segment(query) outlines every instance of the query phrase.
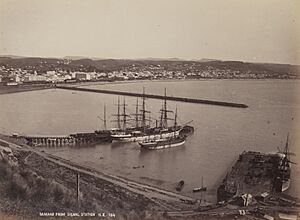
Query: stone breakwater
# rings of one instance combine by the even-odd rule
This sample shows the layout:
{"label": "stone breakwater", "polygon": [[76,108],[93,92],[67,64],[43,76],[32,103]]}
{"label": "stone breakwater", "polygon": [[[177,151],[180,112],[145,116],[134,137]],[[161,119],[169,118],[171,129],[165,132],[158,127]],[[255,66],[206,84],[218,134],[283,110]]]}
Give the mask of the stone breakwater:
{"label": "stone breakwater", "polygon": [[56,86],[56,88],[68,90],[72,90],[86,92],[102,93],[106,94],[121,95],[126,96],[143,97],[155,99],[160,99],[165,100],[176,101],[192,103],[214,105],[227,107],[242,108],[248,108],[248,106],[244,104],[240,103],[227,102],[199,99],[190,98],[182,97],[167,96],[150,94],[135,93],[120,91],[98,89],[80,88],[76,87],[58,86]]}

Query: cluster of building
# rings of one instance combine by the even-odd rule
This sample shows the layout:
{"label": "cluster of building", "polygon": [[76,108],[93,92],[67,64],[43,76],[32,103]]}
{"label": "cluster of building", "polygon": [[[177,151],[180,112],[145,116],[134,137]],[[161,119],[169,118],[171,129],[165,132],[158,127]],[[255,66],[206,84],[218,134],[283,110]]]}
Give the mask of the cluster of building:
{"label": "cluster of building", "polygon": [[150,80],[157,79],[197,79],[201,78],[234,79],[243,79],[252,78],[256,79],[269,78],[296,78],[296,75],[294,76],[289,73],[281,73],[274,76],[274,73],[270,73],[266,71],[254,72],[247,70],[218,69],[218,68],[209,66],[199,69],[191,65],[177,69],[168,69],[159,65],[150,65],[146,66],[135,66],[125,67],[120,70],[101,72],[94,70],[93,72],[85,71],[74,71],[59,69],[40,72],[33,70],[29,70],[18,68],[7,68],[4,66],[0,66],[0,84],[5,85],[16,85],[28,83],[28,84],[59,83],[68,83],[82,81],[108,81],[127,80],[150,79]]}
{"label": "cluster of building", "polygon": [[11,68],[7,69],[0,65],[0,72],[3,74],[0,74],[0,83],[3,85],[16,85],[28,83],[28,84],[32,84],[36,83],[40,84],[47,83],[59,83],[66,82],[79,81],[83,80],[85,81],[95,79],[99,77],[106,77],[107,75],[106,73],[86,72],[70,72],[65,70],[57,71],[46,71],[42,73],[41,72],[24,70],[20,68],[15,69]]}

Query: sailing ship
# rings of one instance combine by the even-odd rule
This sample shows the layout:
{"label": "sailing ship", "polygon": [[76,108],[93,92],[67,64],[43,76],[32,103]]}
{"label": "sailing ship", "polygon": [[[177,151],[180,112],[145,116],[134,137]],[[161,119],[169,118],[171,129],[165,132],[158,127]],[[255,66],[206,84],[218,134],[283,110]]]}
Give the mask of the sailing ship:
{"label": "sailing ship", "polygon": [[[163,133],[160,134],[160,138],[158,139],[150,139],[150,138],[143,141],[139,142],[139,146],[140,144],[142,151],[143,149],[150,150],[155,150],[168,148],[180,146],[184,144],[186,139],[186,136],[184,135],[180,135],[180,132],[177,133],[175,132],[172,133],[173,136],[165,137],[163,137]],[[177,107],[176,109],[175,117],[174,121],[175,121],[173,128],[177,128]]]}
{"label": "sailing ship", "polygon": [[291,163],[295,163],[291,161],[290,158],[291,152],[290,154],[288,146],[289,144],[289,135],[287,135],[287,138],[285,147],[283,151],[279,151],[277,154],[279,158],[276,177],[274,181],[274,187],[275,191],[279,192],[283,192],[287,190],[290,186],[290,179]]}
{"label": "sailing ship", "polygon": [[[142,109],[139,109],[138,100],[136,106],[136,111],[134,115],[135,127],[129,127],[127,126],[130,121],[130,115],[127,114],[126,107],[125,98],[122,105],[118,98],[118,103],[117,114],[113,115],[117,119],[113,121],[117,123],[117,128],[111,130],[111,136],[113,141],[122,142],[135,142],[156,141],[152,143],[148,143],[147,147],[148,146],[152,148],[156,144],[162,148],[166,145],[180,145],[184,143],[185,139],[183,138],[177,138],[173,141],[173,137],[178,137],[183,128],[182,126],[177,125],[177,114],[175,119],[168,118],[168,113],[173,112],[173,111],[167,109],[167,103],[165,98],[164,103],[160,111],[161,115],[159,125],[157,119],[155,126],[151,127],[150,111],[146,110],[145,97],[145,91],[143,88],[142,103]],[[174,125],[168,127],[168,120],[175,120]],[[121,114],[121,107],[124,110]],[[165,96],[166,98],[166,88],[165,90]],[[190,131],[192,129],[187,129]]]}

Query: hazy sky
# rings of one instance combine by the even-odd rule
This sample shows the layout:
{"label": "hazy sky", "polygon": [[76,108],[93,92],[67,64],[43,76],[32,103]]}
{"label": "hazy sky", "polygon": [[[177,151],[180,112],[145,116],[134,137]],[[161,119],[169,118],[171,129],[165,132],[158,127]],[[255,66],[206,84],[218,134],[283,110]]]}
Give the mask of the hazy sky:
{"label": "hazy sky", "polygon": [[299,47],[296,42],[299,37],[298,33],[300,8],[300,0],[10,0],[0,0],[0,54],[52,57],[75,56],[84,56],[106,58],[171,58],[175,57],[189,59],[211,58],[229,60],[239,60],[259,62],[294,63],[299,63]]}

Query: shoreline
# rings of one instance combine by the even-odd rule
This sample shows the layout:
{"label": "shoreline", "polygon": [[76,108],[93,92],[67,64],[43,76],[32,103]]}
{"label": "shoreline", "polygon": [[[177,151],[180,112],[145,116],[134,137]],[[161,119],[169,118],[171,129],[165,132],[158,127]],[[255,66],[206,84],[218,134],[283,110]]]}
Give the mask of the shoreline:
{"label": "shoreline", "polygon": [[249,81],[295,81],[299,80],[300,82],[300,79],[279,79],[275,78],[265,79],[256,79],[252,78],[246,79],[225,79],[227,78],[221,79],[207,78],[204,78],[200,79],[167,79],[147,80],[133,80],[115,81],[111,82],[107,81],[103,81],[87,82],[82,82],[66,84],[61,84],[64,86],[77,87],[81,87],[97,85],[113,85],[124,84],[139,83],[156,82],[154,83],[172,82],[201,81]]}
{"label": "shoreline", "polygon": [[[57,209],[45,209],[49,204],[38,205],[34,208],[27,204],[31,202],[26,200],[18,202],[17,212],[7,212],[6,209],[0,206],[0,214],[8,215],[13,214],[17,215],[20,214],[24,217],[34,217],[39,220],[39,212],[74,212],[78,213],[83,212],[115,212],[117,219],[130,218],[146,219],[148,212],[148,219],[170,219],[175,218],[196,219],[232,219],[236,216],[239,216],[239,209],[244,209],[247,213],[247,219],[256,219],[255,215],[257,208],[261,208],[266,213],[280,212],[282,209],[291,213],[298,211],[298,208],[281,206],[276,207],[256,205],[247,207],[233,206],[226,202],[223,204],[204,204],[194,203],[187,197],[153,187],[142,184],[116,176],[108,175],[85,166],[78,165],[70,161],[65,160],[59,157],[55,157],[24,144],[18,140],[0,134],[0,138],[4,143],[8,143],[14,154],[17,155],[19,167],[15,172],[22,172],[22,169],[27,169],[24,173],[33,172],[37,178],[42,178],[48,182],[50,179],[52,185],[59,185],[67,189],[68,194],[75,203],[76,187],[76,175],[80,174],[80,192],[82,196],[80,198],[82,206],[77,207],[75,206],[67,207],[63,206]],[[4,202],[11,202],[6,199],[0,199],[0,205]],[[99,205],[103,208],[97,209]],[[243,215],[239,217],[243,220]],[[89,207],[87,210],[83,207]],[[60,204],[56,204],[56,208]],[[15,204],[8,204],[10,206]],[[25,185],[29,184],[25,182]]]}
{"label": "shoreline", "polygon": [[[131,182],[135,184],[142,185],[146,187],[153,188],[170,193],[171,194],[176,194],[186,198],[192,200],[196,201],[201,196],[198,194],[196,194],[191,191],[185,192],[177,192],[175,188],[175,182],[174,184],[174,188],[172,188],[168,186],[163,187],[159,184],[154,184],[156,183],[151,182],[151,180],[145,180],[145,176],[133,177],[130,178],[118,173],[114,174],[111,172],[102,172],[103,168],[98,169],[93,167],[89,165],[84,165],[77,163],[73,160],[72,159],[68,159],[52,154],[50,153],[52,152],[47,152],[47,150],[43,149],[49,156],[49,157],[59,159],[75,165],[76,166],[85,168],[102,174],[106,176],[121,180],[122,181],[126,181]],[[212,204],[216,202],[216,194],[217,186],[220,184],[215,184],[215,187],[206,192],[206,200],[208,204]],[[164,181],[158,179],[153,181]]]}
{"label": "shoreline", "polygon": [[84,173],[88,175],[95,175],[99,178],[110,182],[116,185],[120,185],[128,190],[132,189],[137,192],[139,188],[143,189],[139,192],[142,194],[147,194],[147,190],[155,194],[151,196],[152,198],[156,196],[161,197],[159,194],[163,195],[162,197],[169,199],[179,202],[181,201],[181,199],[192,202],[196,200],[188,196],[183,195],[170,191],[163,189],[158,188],[148,184],[141,183],[125,177],[117,175],[106,173],[102,171],[96,170],[86,165],[82,165],[66,159],[44,152],[25,144],[6,135],[0,134],[0,139],[5,142],[9,144],[11,148],[18,151],[23,150],[33,153],[44,159],[61,166],[67,167],[68,169],[75,170],[79,172]]}
{"label": "shoreline", "polygon": [[33,91],[44,90],[54,88],[53,85],[41,85],[35,86],[25,85],[27,86],[21,85],[23,86],[0,86],[0,95],[15,93],[26,92]]}
{"label": "shoreline", "polygon": [[214,81],[295,81],[300,80],[300,79],[278,79],[274,78],[268,79],[251,79],[253,78],[245,79],[212,79],[208,78],[206,79],[168,79],[146,80],[135,80],[113,81],[114,82],[106,81],[88,81],[72,83],[65,83],[51,84],[29,85],[7,86],[0,86],[0,95],[14,93],[25,92],[42,90],[49,89],[54,89],[57,84],[57,86],[76,87],[85,87],[97,85],[114,85],[123,84],[140,83],[155,82],[160,83],[169,82],[167,83],[178,82],[203,81],[209,81],[207,82]]}

